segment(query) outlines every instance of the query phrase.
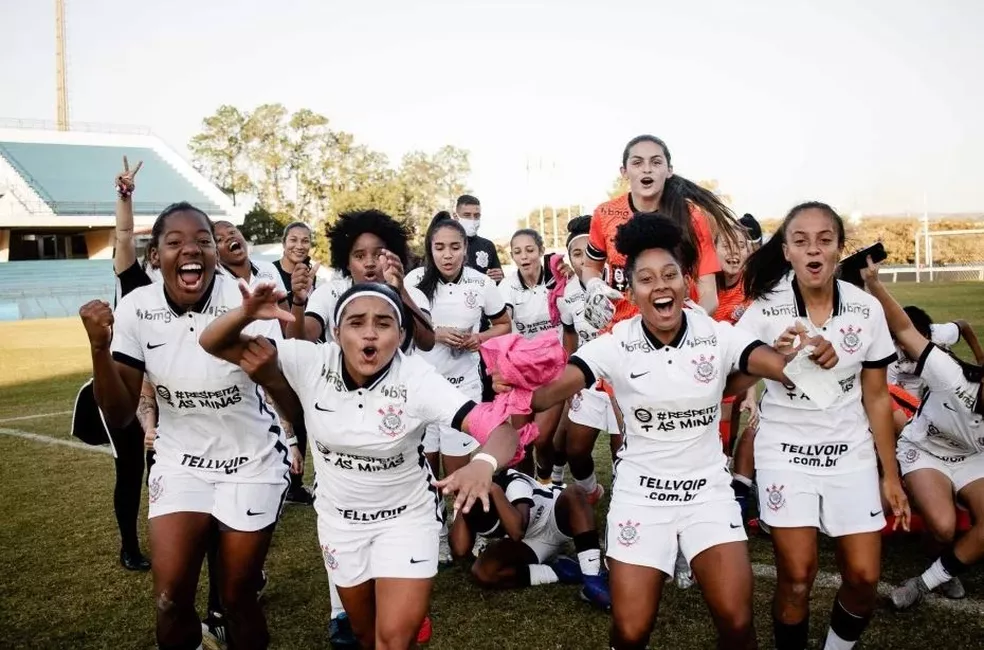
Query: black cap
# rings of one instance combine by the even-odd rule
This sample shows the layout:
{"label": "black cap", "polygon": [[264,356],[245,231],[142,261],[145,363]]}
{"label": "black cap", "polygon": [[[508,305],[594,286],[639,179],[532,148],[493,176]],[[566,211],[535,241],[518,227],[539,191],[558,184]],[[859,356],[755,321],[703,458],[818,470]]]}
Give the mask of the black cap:
{"label": "black cap", "polygon": [[746,229],[749,238],[752,243],[759,243],[762,239],[762,232],[761,227],[757,220],[751,214],[746,213],[739,219],[739,223]]}

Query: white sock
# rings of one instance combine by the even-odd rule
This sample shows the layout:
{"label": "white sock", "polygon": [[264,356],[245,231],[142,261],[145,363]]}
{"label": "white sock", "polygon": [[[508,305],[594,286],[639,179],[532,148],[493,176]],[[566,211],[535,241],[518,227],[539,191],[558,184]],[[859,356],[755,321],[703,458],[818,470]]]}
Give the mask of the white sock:
{"label": "white sock", "polygon": [[556,583],[560,580],[551,567],[540,564],[533,565],[529,565],[530,581],[531,586]]}
{"label": "white sock", "polygon": [[740,474],[733,474],[733,480],[737,481],[745,485],[750,488],[752,487],[753,483],[751,479]]}
{"label": "white sock", "polygon": [[582,488],[589,494],[593,493],[597,487],[597,481],[596,476],[593,471],[586,479],[575,479],[575,484]]}
{"label": "white sock", "polygon": [[930,592],[941,585],[951,580],[952,576],[943,567],[941,559],[938,558],[920,577]]}
{"label": "white sock", "polygon": [[824,647],[824,650],[851,650],[854,646],[856,642],[854,641],[847,641],[841,638],[831,629],[829,628]]}
{"label": "white sock", "polygon": [[342,602],[335,585],[333,581],[329,581],[330,600],[331,604],[331,611],[330,618],[334,619],[345,612]]}
{"label": "white sock", "polygon": [[589,549],[578,553],[577,554],[578,561],[583,575],[588,576],[596,576],[600,574],[601,566],[601,554],[600,549]]}
{"label": "white sock", "polygon": [[565,465],[553,465],[551,477],[552,481],[556,483],[563,483],[565,474]]}

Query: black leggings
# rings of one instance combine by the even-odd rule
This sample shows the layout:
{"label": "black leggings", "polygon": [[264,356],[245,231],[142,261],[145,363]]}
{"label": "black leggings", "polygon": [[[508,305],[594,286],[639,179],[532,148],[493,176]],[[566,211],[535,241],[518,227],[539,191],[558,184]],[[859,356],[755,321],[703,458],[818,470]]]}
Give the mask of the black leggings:
{"label": "black leggings", "polygon": [[123,549],[132,553],[140,553],[137,532],[137,521],[144,478],[145,460],[148,471],[153,462],[153,452],[145,452],[144,443],[144,431],[135,419],[131,424],[121,429],[115,429],[111,431],[117,454],[115,461],[116,477],[114,493],[114,508]]}

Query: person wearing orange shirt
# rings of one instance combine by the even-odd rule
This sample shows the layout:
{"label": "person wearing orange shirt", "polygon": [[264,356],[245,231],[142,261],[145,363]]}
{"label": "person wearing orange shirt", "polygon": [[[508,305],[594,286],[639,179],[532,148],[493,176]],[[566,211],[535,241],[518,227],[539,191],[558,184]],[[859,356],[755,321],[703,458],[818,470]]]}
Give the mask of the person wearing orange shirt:
{"label": "person wearing orange shirt", "polygon": [[698,251],[697,269],[691,285],[690,297],[708,313],[713,313],[717,306],[717,286],[715,274],[720,270],[714,244],[714,232],[723,232],[728,239],[737,243],[734,215],[715,195],[683,177],[674,175],[669,149],[661,139],[651,135],[640,135],[630,140],[623,152],[621,174],[629,183],[629,193],[599,205],[592,216],[584,275],[587,297],[585,315],[590,323],[600,329],[612,322],[619,322],[639,312],[626,298],[627,281],[624,270],[625,258],[616,251],[613,242],[618,227],[640,212],[659,212],[668,216],[680,226],[686,238]]}

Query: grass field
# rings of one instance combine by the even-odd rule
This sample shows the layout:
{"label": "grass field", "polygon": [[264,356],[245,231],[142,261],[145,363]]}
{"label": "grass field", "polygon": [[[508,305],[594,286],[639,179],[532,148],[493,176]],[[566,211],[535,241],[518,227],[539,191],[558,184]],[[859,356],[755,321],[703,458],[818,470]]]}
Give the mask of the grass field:
{"label": "grass field", "polygon": [[[90,375],[85,333],[77,319],[0,323],[0,434],[0,486],[0,648],[154,648],[150,575],[125,573],[117,564],[119,541],[112,509],[113,465],[108,455],[11,436],[12,429],[67,440],[70,410],[77,387]],[[608,617],[577,601],[574,587],[550,586],[507,592],[485,592],[474,587],[460,569],[440,573],[431,610],[436,631],[429,647],[435,650],[537,648],[545,650],[607,648]],[[264,601],[275,648],[327,648],[325,628],[329,606],[327,580],[317,539],[313,509],[288,506],[276,534],[266,567],[272,579]],[[964,580],[969,599],[958,608],[926,605],[904,615],[880,609],[860,647],[903,650],[921,648],[984,648],[984,574],[976,567]],[[714,631],[698,589],[680,592],[670,586],[665,597],[652,646],[662,648],[714,648]],[[984,283],[892,285],[902,304],[920,304],[937,320],[965,318],[984,335]],[[926,561],[919,538],[896,536],[887,541],[883,564],[883,582],[894,583],[922,570]],[[771,632],[769,608],[773,582],[767,577],[756,579],[756,623],[762,647],[769,647]],[[811,633],[816,648],[825,630],[834,589],[825,585],[814,590]],[[773,554],[767,538],[752,538],[750,545],[753,562],[770,566]],[[598,445],[598,466],[603,482],[609,483],[607,445]],[[836,572],[831,545],[821,545],[821,571]],[[605,502],[598,508],[598,521],[604,526]],[[141,522],[141,536],[146,549],[146,525]],[[965,345],[956,350],[966,357]]]}

